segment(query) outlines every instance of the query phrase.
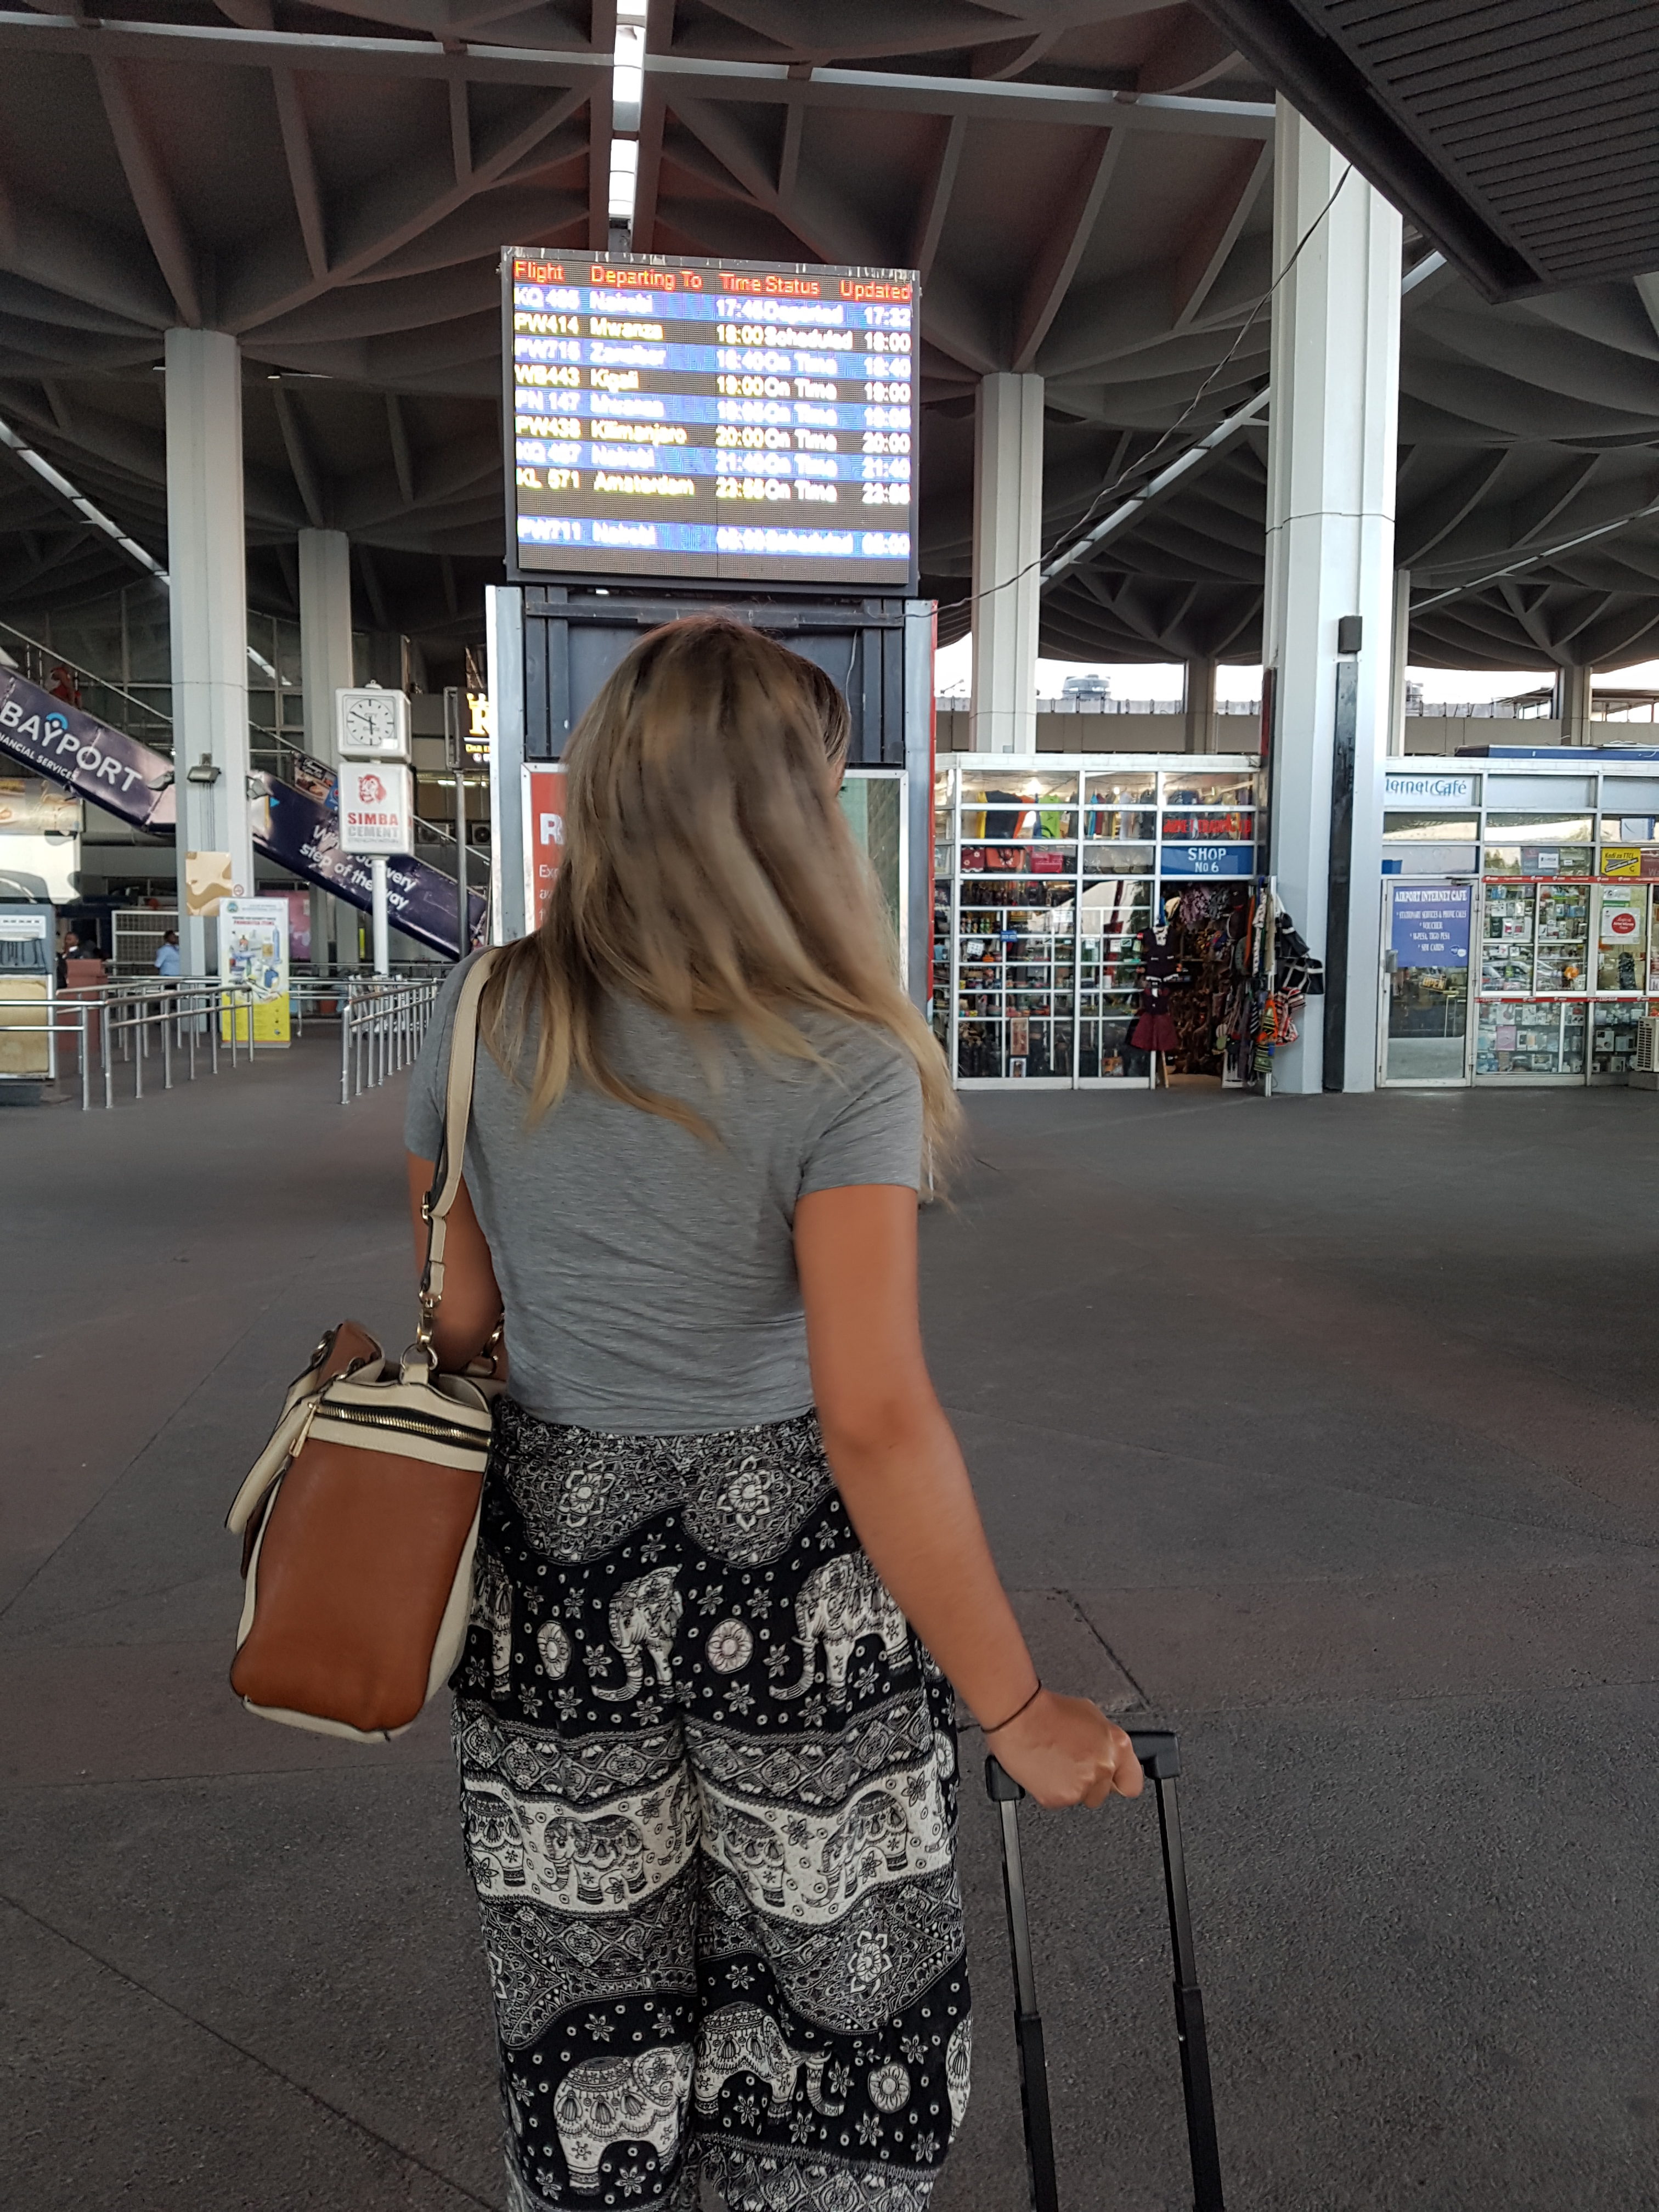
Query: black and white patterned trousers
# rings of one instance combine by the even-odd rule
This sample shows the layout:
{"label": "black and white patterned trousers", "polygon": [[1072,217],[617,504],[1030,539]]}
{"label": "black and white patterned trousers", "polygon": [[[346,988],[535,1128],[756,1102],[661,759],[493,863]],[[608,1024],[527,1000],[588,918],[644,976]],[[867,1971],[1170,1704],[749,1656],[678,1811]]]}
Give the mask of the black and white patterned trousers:
{"label": "black and white patterned trousers", "polygon": [[967,2100],[971,2033],[955,1843],[956,1770],[951,1694],[862,1553],[833,1486],[815,1416],[704,1436],[625,1436],[550,1425],[505,1402],[485,1490],[472,1626],[457,1677],[456,1736],[468,1857],[479,1896],[499,2028],[512,2212],[584,2212],[630,2205],[695,2212],[701,2172],[736,2212],[922,2212]]}

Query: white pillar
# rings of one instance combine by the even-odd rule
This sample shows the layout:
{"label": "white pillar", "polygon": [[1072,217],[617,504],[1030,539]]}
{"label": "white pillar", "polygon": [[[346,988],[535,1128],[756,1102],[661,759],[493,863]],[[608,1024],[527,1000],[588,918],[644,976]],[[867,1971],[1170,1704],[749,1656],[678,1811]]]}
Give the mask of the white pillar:
{"label": "white pillar", "polygon": [[1189,659],[1185,665],[1185,749],[1189,752],[1207,752],[1216,750],[1215,738],[1217,665],[1212,659]]}
{"label": "white pillar", "polygon": [[[355,679],[349,537],[344,532],[307,528],[297,533],[301,672],[307,750],[317,759],[332,764],[336,757],[334,693],[338,689],[352,687]],[[328,942],[337,939],[339,923],[337,901],[324,890],[313,887],[311,896],[313,969],[320,975],[328,962]],[[342,965],[348,964],[347,948],[339,947]],[[355,937],[349,951],[349,964],[355,964]]]}
{"label": "white pillar", "polygon": [[1393,757],[1403,757],[1407,751],[1405,731],[1410,618],[1411,571],[1403,568],[1395,570],[1394,599],[1388,753]]}
{"label": "white pillar", "polygon": [[1561,724],[1561,743],[1565,745],[1583,746],[1591,744],[1590,714],[1594,675],[1592,668],[1580,665],[1563,665],[1557,672],[1554,706]]}
{"label": "white pillar", "polygon": [[372,958],[374,975],[381,978],[388,977],[390,971],[389,928],[387,897],[386,860],[374,855],[370,861],[372,885]]}
{"label": "white pillar", "polygon": [[[1281,898],[1315,953],[1326,959],[1330,1002],[1308,1001],[1297,1043],[1281,1051],[1274,1069],[1275,1091],[1319,1092],[1327,1079],[1323,1036],[1334,1013],[1332,1086],[1357,1091],[1374,1087],[1379,960],[1381,773],[1389,727],[1393,619],[1401,219],[1355,171],[1344,177],[1344,159],[1281,98],[1275,140],[1274,271],[1285,274],[1273,298],[1264,656],[1275,671],[1273,866]],[[1340,758],[1338,622],[1360,617],[1363,641],[1342,678],[1346,741],[1352,744],[1352,836],[1345,834],[1340,793],[1333,839],[1334,758]],[[1340,952],[1345,885],[1346,950]]]}
{"label": "white pillar", "polygon": [[351,687],[355,682],[349,537],[343,531],[305,529],[297,533],[301,669],[307,750],[316,758],[331,763],[335,759],[335,690]]}
{"label": "white pillar", "polygon": [[972,573],[973,605],[972,749],[982,752],[1030,753],[1036,747],[1036,690],[1039,606],[1043,431],[1043,380],[1036,374],[997,374],[981,377],[975,402],[975,502]]}
{"label": "white pillar", "polygon": [[188,852],[227,853],[233,885],[244,896],[255,892],[246,783],[249,767],[246,612],[240,361],[237,339],[219,331],[178,328],[165,334],[166,423],[173,714],[178,817],[176,837],[181,949],[187,974],[208,972],[205,923],[185,914],[185,856]]}

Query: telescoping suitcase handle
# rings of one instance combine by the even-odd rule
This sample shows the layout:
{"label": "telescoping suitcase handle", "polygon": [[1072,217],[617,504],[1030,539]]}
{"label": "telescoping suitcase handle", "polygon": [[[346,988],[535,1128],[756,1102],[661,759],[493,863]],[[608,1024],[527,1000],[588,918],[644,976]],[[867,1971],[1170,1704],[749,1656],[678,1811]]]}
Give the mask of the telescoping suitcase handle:
{"label": "telescoping suitcase handle", "polygon": [[[1224,2212],[1202,1998],[1197,1980],[1176,1789],[1181,1758],[1177,1736],[1168,1730],[1131,1730],[1130,1743],[1156,1792],[1174,1966],[1174,2000],[1196,2212]],[[1000,1812],[1005,1887],[1015,1986],[1015,2030],[1034,2212],[1059,2212],[1042,2023],[1037,2008],[1017,1808],[1024,1793],[992,1755],[986,1762],[987,1789]]]}

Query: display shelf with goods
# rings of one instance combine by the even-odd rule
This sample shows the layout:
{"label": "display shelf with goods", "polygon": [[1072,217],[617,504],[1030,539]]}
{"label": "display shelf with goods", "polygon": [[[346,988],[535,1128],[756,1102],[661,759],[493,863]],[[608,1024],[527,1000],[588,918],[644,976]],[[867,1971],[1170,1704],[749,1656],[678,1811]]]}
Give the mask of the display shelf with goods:
{"label": "display shelf with goods", "polygon": [[1524,1075],[1534,1080],[1583,1081],[1586,1072],[1587,1003],[1582,1000],[1559,999],[1539,1001],[1483,999],[1480,1005],[1475,1047],[1476,1078]]}
{"label": "display shelf with goods", "polygon": [[1130,1042],[1144,997],[1144,933],[1164,911],[1162,901],[1207,878],[1255,875],[1259,776],[1252,762],[1222,759],[1173,769],[1164,761],[959,755],[935,780],[933,1022],[957,1084],[971,1086],[1017,1081],[1066,1086],[1146,1084],[1153,1062]]}

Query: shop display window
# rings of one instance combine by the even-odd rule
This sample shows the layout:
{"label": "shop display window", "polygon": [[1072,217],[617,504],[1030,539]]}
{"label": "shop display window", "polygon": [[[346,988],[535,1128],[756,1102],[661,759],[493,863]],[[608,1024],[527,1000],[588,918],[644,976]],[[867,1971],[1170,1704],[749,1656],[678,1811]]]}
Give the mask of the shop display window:
{"label": "shop display window", "polygon": [[1639,993],[1647,989],[1652,890],[1647,885],[1601,884],[1596,887],[1597,926],[1595,988],[1601,992]]}
{"label": "shop display window", "polygon": [[1593,1009],[1590,1027],[1590,1074],[1601,1077],[1626,1077],[1636,1066],[1640,1024],[1651,1010],[1644,1000],[1598,1004]]}
{"label": "shop display window", "polygon": [[1150,882],[1121,878],[1086,886],[1079,911],[1079,1074],[1085,1078],[1125,1077],[1146,1072],[1145,1055],[1132,1054],[1127,1042],[1136,1018],[1145,964],[1139,934],[1151,922],[1152,887]]}
{"label": "shop display window", "polygon": [[1258,775],[1237,765],[1047,767],[1024,758],[996,763],[981,757],[942,768],[935,781],[934,1025],[961,1081],[1146,1081],[1150,1057],[1129,1047],[1145,986],[1140,934],[1152,921],[1160,870],[1177,894],[1200,872],[1249,876],[1255,859]]}
{"label": "shop display window", "polygon": [[1487,884],[1481,948],[1481,989],[1530,994],[1532,986],[1537,898],[1536,886],[1528,884],[1504,886]]}
{"label": "shop display window", "polygon": [[1589,814],[1530,814],[1489,812],[1486,817],[1486,843],[1483,872],[1489,877],[1549,878],[1561,876],[1589,876],[1594,869],[1593,817]]}
{"label": "shop display window", "polygon": [[1037,1080],[1067,1079],[1072,1076],[1076,1001],[1077,908],[1074,885],[969,881],[964,873],[957,923],[957,1073],[960,1077]]}
{"label": "shop display window", "polygon": [[1480,1003],[1475,1067],[1476,1077],[1583,1077],[1586,1063],[1587,1006],[1585,1002],[1564,1000],[1534,1001],[1486,1000]]}
{"label": "shop display window", "polygon": [[1581,992],[1586,988],[1589,886],[1581,881],[1540,885],[1538,890],[1535,959],[1534,988],[1538,993]]}
{"label": "shop display window", "polygon": [[1388,812],[1383,816],[1383,874],[1444,876],[1474,875],[1480,866],[1480,817],[1475,814]]}
{"label": "shop display window", "polygon": [[1214,809],[1254,808],[1257,778],[1249,773],[1203,773],[1184,766],[1179,772],[1164,772],[1162,777],[1162,802],[1164,807]]}

